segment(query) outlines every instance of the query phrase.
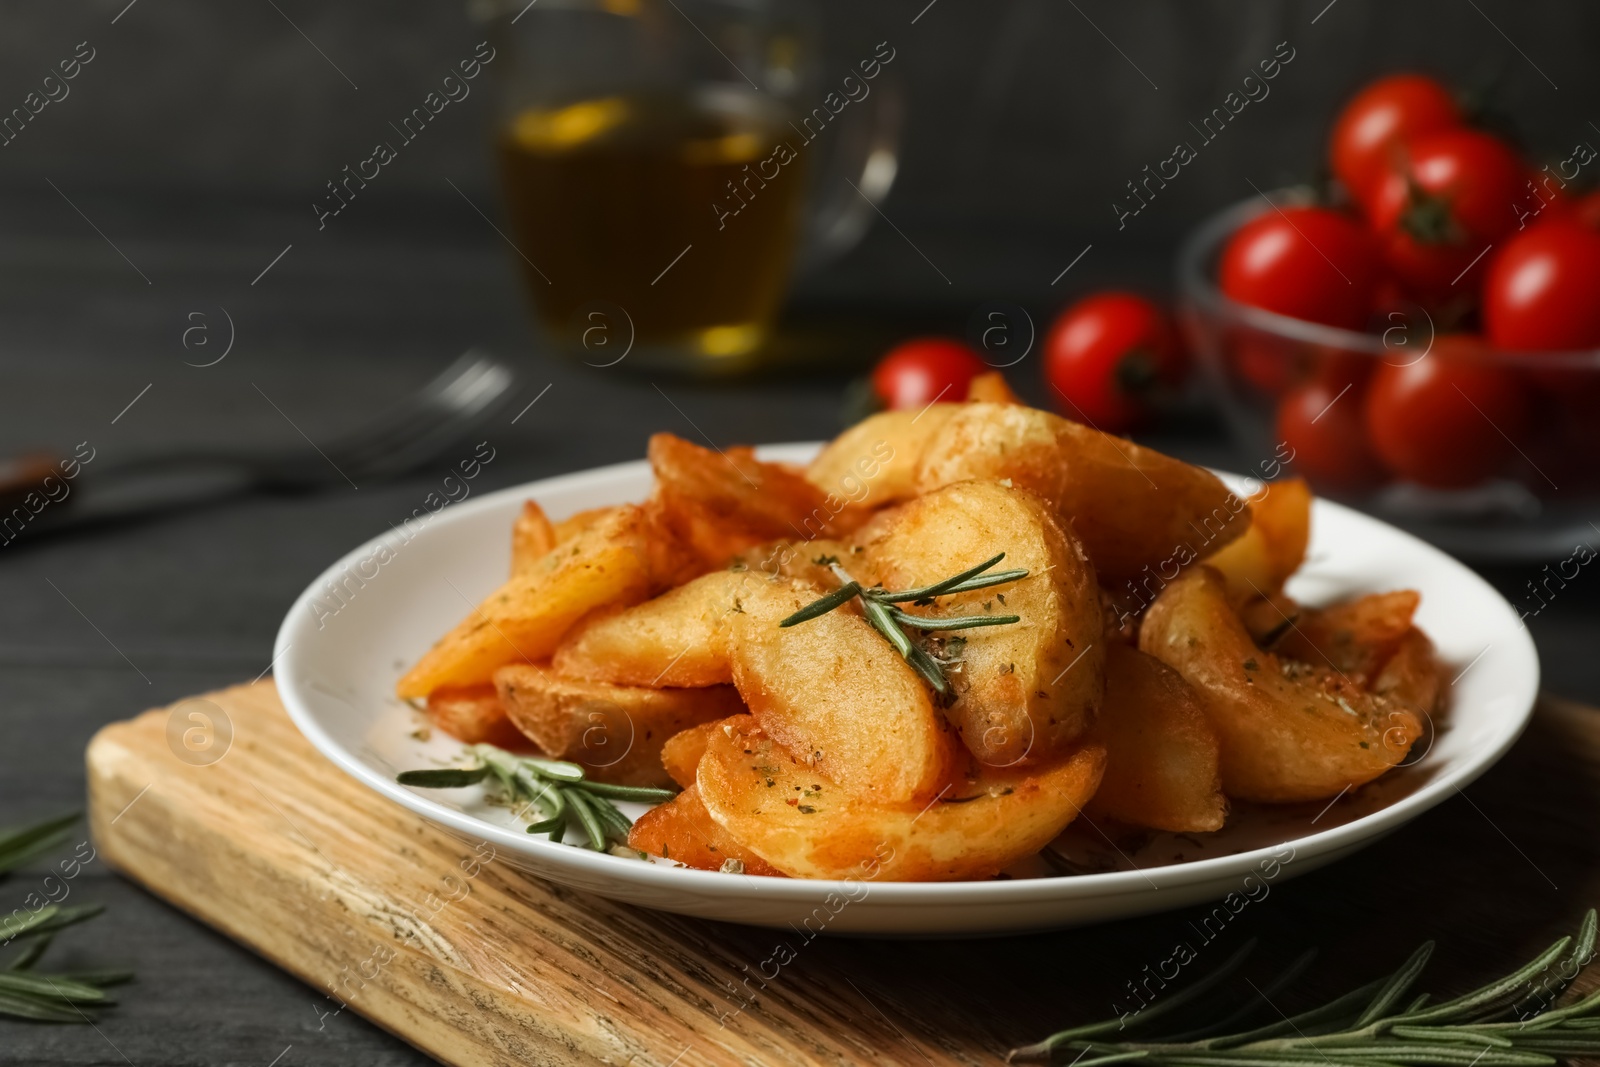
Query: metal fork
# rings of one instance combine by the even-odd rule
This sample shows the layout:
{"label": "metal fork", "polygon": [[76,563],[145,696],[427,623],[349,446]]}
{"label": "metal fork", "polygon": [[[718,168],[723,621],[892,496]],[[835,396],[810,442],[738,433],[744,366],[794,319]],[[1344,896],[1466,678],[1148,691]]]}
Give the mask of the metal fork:
{"label": "metal fork", "polygon": [[141,518],[231,498],[253,491],[296,492],[349,483],[351,487],[392,478],[416,469],[486,424],[511,398],[518,374],[481,350],[470,350],[410,396],[362,426],[321,446],[308,442],[261,448],[224,447],[99,457],[81,465],[76,478],[64,478],[60,458],[37,453],[0,465],[0,547],[58,532]]}

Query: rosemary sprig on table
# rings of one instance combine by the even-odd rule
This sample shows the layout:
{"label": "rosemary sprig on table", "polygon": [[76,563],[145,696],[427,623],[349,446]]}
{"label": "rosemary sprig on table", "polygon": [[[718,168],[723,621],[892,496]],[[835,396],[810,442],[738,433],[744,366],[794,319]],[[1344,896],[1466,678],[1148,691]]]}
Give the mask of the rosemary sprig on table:
{"label": "rosemary sprig on table", "polygon": [[477,744],[467,750],[479,761],[472,767],[411,770],[397,775],[399,784],[424,788],[457,788],[492,779],[509,802],[524,802],[537,808],[542,818],[526,827],[527,833],[548,833],[551,841],[560,842],[574,822],[584,831],[593,851],[608,851],[613,845],[625,846],[632,823],[612,802],[616,799],[656,804],[672,799],[677,793],[667,789],[614,785],[589,780],[582,766],[564,761],[518,755],[488,744]]}
{"label": "rosemary sprig on table", "polygon": [[[42,1022],[91,1023],[95,1009],[114,1005],[103,989],[132,979],[131,971],[41,972],[35,969],[58,931],[97,916],[103,909],[100,905],[66,906],[52,903],[31,911],[21,906],[0,921],[0,948],[15,947],[0,968],[0,1016]],[[79,816],[75,813],[44,822],[0,833],[0,880],[22,865],[66,844]]]}
{"label": "rosemary sprig on table", "polygon": [[[1303,956],[1284,976],[1247,996],[1242,990],[1221,993],[1218,988],[1239,967],[1251,946],[1246,945],[1215,972],[1132,1015],[1079,1026],[1010,1053],[1009,1062],[1072,1062],[1077,1067],[1090,1067],[1135,1060],[1157,1067],[1542,1067],[1568,1059],[1600,1056],[1600,993],[1580,997],[1559,1008],[1553,1006],[1595,954],[1596,911],[1589,910],[1576,937],[1563,937],[1520,969],[1461,996],[1435,1003],[1428,994],[1409,994],[1433,951],[1433,942],[1422,944],[1396,972],[1291,1018],[1277,1011],[1270,998],[1303,970],[1310,956]],[[1138,1032],[1185,1007],[1199,1025],[1111,1041],[1106,1036],[1127,1030]],[[1271,1021],[1252,1029],[1232,1030],[1259,1013]]]}
{"label": "rosemary sprig on table", "polygon": [[923,616],[907,612],[894,605],[909,602],[919,607],[933,604],[938,597],[981,589],[1018,580],[1029,573],[1024,569],[984,573],[1005,558],[1004,551],[986,561],[936,583],[911,590],[894,591],[864,587],[845,570],[834,557],[823,556],[814,562],[828,566],[842,586],[780,621],[780,627],[789,627],[817,618],[854,599],[860,598],[863,615],[896,649],[914,670],[942,697],[950,691],[940,662],[909,638],[904,628],[927,631],[947,631],[1020,622],[1020,615]]}

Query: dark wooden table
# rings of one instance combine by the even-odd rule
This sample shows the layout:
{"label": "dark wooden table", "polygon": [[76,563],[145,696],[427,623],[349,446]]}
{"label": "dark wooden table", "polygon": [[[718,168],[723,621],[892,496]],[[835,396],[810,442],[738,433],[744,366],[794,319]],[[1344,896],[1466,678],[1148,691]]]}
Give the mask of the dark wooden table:
{"label": "dark wooden table", "polygon": [[[521,359],[530,392],[551,389],[518,423],[489,430],[498,455],[477,484],[479,491],[641,455],[647,433],[662,428],[723,443],[817,438],[835,431],[842,374],[818,371],[737,384],[699,384],[570,366],[533,354],[520,293],[499,240],[457,204],[376,205],[367,221],[318,237],[305,225],[303,204],[78,198],[77,204],[116,245],[114,249],[49,192],[7,198],[0,208],[0,453],[89,441],[104,456],[157,443],[286,442],[323,438],[402,395],[462,350],[477,343]],[[425,471],[403,481],[305,497],[257,498],[74,539],[0,548],[0,722],[0,822],[40,817],[81,805],[83,746],[100,725],[192,693],[256,677],[267,668],[274,631],[289,602],[330,559],[412,511],[440,475]],[[348,1013],[320,1027],[317,993],[91,863],[71,899],[106,903],[106,916],[60,939],[62,960],[132,965],[140,976],[96,1029],[0,1023],[0,1064],[377,1064],[426,1063],[426,1058]],[[1427,883],[1427,892],[1453,896],[1451,915],[1499,920],[1505,932],[1479,964],[1515,957],[1588,904],[1552,890],[1538,870],[1561,876],[1589,858],[1542,837],[1508,844],[1486,822],[1505,802],[1494,772],[1471,790],[1485,818],[1457,798],[1357,860],[1285,885],[1241,918],[1239,933],[1314,933],[1319,893],[1374,892],[1372,923],[1393,923],[1400,947],[1439,930],[1411,878],[1385,903],[1384,878],[1405,870],[1409,844],[1448,828],[1481,852]],[[1583,573],[1531,622],[1551,691],[1600,703],[1600,580]],[[958,327],[981,298],[1051,277],[1057,250],[1025,247],[996,265],[963,259],[959,234],[923,247],[958,278],[950,305],[898,308],[903,320]],[[879,234],[852,261],[810,284],[799,320],[848,311],[851,278],[926,269],[892,234]],[[1165,279],[1160,247],[1110,255],[1081,280]],[[1156,944],[1185,921],[1176,913],[1096,932],[1094,944]],[[1214,433],[1156,442],[1195,459],[1227,466],[1228,448]],[[1536,567],[1486,571],[1515,603]],[[237,325],[234,348],[220,364],[201,369],[227,339],[223,307]],[[203,323],[211,348],[182,347],[183,330]],[[1526,897],[1527,909],[1488,908],[1514,892]],[[1108,1002],[1125,975],[1113,968],[1104,976]],[[26,876],[0,887],[0,901],[21,893]],[[251,281],[291,242],[294,246],[254,285]],[[1055,938],[1068,958],[1077,934]]]}

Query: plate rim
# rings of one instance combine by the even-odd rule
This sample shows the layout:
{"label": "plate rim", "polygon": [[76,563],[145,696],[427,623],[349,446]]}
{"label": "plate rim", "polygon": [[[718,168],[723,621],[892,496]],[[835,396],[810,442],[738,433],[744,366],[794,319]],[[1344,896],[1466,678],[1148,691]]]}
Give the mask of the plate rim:
{"label": "plate rim", "polygon": [[[292,654],[296,637],[312,616],[308,606],[328,581],[375,550],[386,534],[379,534],[348,551],[316,575],[290,606],[274,638],[273,677],[281,702],[296,726],[318,752],[360,783],[418,815],[459,832],[505,847],[534,863],[641,889],[675,891],[701,898],[748,897],[755,882],[763,899],[791,903],[851,892],[854,885],[870,884],[872,898],[883,905],[944,907],[966,903],[1017,905],[1170,890],[1256,871],[1262,862],[1275,859],[1286,866],[1307,849],[1307,857],[1337,853],[1378,840],[1448,799],[1499,762],[1525,731],[1537,702],[1541,673],[1537,648],[1525,625],[1517,629],[1512,653],[1524,656],[1528,668],[1509,714],[1516,719],[1489,747],[1386,807],[1339,826],[1236,853],[1131,870],[1019,879],[940,882],[906,882],[853,879],[764,878],[648,863],[529,836],[448,806],[381,775],[324,729],[315,710],[302,697],[300,663]],[[600,480],[649,474],[648,459],[635,459],[520,483],[444,509],[431,524],[469,522],[474,514],[505,503]],[[1460,561],[1411,533],[1340,503],[1317,496],[1315,505],[1376,526],[1451,565],[1513,615],[1516,609],[1491,584]],[[759,446],[758,453],[773,460],[803,462],[820,449],[822,442],[794,442]],[[1260,479],[1221,470],[1215,472],[1232,488]],[[1295,850],[1289,862],[1280,855],[1285,846]]]}

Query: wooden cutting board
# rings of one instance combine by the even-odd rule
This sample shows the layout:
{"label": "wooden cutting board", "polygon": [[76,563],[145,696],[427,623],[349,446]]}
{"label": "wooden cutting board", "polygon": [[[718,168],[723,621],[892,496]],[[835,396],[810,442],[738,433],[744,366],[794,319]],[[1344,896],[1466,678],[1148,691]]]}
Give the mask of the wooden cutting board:
{"label": "wooden cutting board", "polygon": [[177,758],[194,704],[156,710],[101,730],[87,752],[92,827],[102,856],[148,889],[295,974],[326,997],[324,1011],[358,1013],[448,1064],[716,1065],[997,1064],[1007,1049],[1129,1006],[1129,985],[1147,985],[1184,942],[1198,957],[1184,976],[1194,978],[1253,937],[1260,939],[1256,962],[1265,975],[1314,944],[1326,950],[1301,991],[1275,1000],[1288,1011],[1309,996],[1337,993],[1395,967],[1418,941],[1434,936],[1442,942],[1427,989],[1443,992],[1528,958],[1600,900],[1600,712],[1546,698],[1514,753],[1467,792],[1360,854],[1323,871],[1275,884],[1220,927],[1198,924],[1208,907],[1049,935],[945,942],[838,940],[711,923],[618,905],[527,877],[360,786],[312,750],[287,719],[270,681],[203,695],[232,721],[232,747],[208,766]]}

